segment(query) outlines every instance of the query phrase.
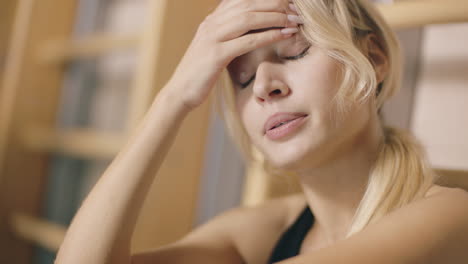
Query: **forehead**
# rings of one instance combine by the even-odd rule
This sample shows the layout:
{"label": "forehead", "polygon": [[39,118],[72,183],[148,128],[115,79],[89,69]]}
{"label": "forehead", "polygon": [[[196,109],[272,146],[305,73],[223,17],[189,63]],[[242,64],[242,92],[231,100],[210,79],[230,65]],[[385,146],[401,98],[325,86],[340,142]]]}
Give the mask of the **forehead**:
{"label": "forehead", "polygon": [[[291,52],[298,51],[300,50],[296,50],[308,44],[308,42],[301,32],[297,32],[293,37],[273,43],[269,45],[262,47],[258,48],[247,53],[237,57],[228,65],[228,69],[235,69],[238,65],[242,63],[246,63],[252,61],[261,54],[270,51],[272,51],[279,55],[286,56],[292,56]],[[245,34],[245,35],[264,31],[269,29],[262,29],[258,30],[252,30]]]}

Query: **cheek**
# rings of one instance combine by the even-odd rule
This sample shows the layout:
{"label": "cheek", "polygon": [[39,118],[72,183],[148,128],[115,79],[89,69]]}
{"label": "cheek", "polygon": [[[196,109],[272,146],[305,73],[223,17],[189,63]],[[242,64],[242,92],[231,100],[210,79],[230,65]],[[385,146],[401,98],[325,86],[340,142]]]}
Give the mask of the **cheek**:
{"label": "cheek", "polygon": [[309,103],[309,105],[317,111],[329,111],[331,106],[332,101],[338,90],[340,83],[339,79],[340,71],[338,63],[334,60],[325,55],[310,61],[307,65],[303,66],[299,69],[300,73],[298,76],[302,76],[302,79],[297,80],[298,86],[306,84],[305,89],[296,89],[300,97],[306,99]]}
{"label": "cheek", "polygon": [[332,96],[336,91],[339,85],[338,78],[340,74],[340,70],[337,62],[330,58],[325,55],[322,57],[317,59],[309,62],[307,65],[302,67],[300,76],[304,76],[305,80],[302,82],[308,83],[312,85],[317,94],[328,97]]}

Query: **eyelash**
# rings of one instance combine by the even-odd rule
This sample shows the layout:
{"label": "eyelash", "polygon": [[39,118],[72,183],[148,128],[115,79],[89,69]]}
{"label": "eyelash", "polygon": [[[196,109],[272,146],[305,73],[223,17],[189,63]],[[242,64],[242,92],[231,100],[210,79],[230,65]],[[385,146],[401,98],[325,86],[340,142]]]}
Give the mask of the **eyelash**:
{"label": "eyelash", "polygon": [[[298,60],[306,56],[307,55],[309,50],[311,46],[308,46],[303,52],[298,55],[289,57],[285,57],[286,60]],[[243,84],[241,82],[240,86],[243,88],[247,88],[250,84],[255,78],[255,73],[252,78],[247,82]]]}

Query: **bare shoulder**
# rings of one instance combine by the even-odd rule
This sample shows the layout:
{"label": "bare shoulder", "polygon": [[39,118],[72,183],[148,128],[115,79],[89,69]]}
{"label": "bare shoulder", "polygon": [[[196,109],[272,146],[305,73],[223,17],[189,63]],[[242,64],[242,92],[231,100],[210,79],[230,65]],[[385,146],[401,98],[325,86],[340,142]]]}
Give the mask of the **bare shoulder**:
{"label": "bare shoulder", "polygon": [[439,186],[433,186],[427,193],[426,197],[410,203],[386,215],[377,221],[368,225],[362,230],[347,238],[319,250],[306,253],[281,262],[281,264],[292,263],[336,263],[365,264],[369,263],[390,264],[402,263],[415,264],[423,263],[428,264],[459,264],[468,263],[468,252],[465,247],[468,243],[468,194],[465,190],[458,188],[450,188]]}
{"label": "bare shoulder", "polygon": [[431,188],[425,197],[404,206],[390,213],[376,222],[369,225],[361,231],[346,239],[338,242],[334,245],[316,255],[314,260],[325,260],[327,255],[331,255],[332,251],[341,253],[343,258],[347,257],[348,263],[370,263],[374,261],[381,263],[445,263],[449,264],[468,263],[468,252],[466,248],[468,241],[468,192],[459,188],[451,188],[436,186]]}
{"label": "bare shoulder", "polygon": [[468,253],[464,245],[468,245],[468,192],[459,188],[452,188],[435,185],[427,192],[425,197],[409,204],[391,213],[387,216],[379,223],[372,227],[376,233],[380,232],[389,238],[388,243],[388,247],[400,250],[400,254],[404,252],[409,263],[444,263],[451,264],[468,262]]}
{"label": "bare shoulder", "polygon": [[[425,263],[468,263],[468,252],[465,247],[468,245],[468,192],[460,188],[452,188],[435,185],[427,193],[426,197],[420,200],[414,202],[392,213],[386,221],[386,226],[393,226],[400,235],[404,235],[406,243],[401,244],[407,246],[409,254],[419,253]],[[383,224],[381,228],[385,228]]]}
{"label": "bare shoulder", "polygon": [[435,195],[458,195],[462,194],[461,195],[468,193],[468,191],[465,190],[460,188],[447,187],[439,185],[434,184],[426,193],[425,197],[427,198],[432,196]]}

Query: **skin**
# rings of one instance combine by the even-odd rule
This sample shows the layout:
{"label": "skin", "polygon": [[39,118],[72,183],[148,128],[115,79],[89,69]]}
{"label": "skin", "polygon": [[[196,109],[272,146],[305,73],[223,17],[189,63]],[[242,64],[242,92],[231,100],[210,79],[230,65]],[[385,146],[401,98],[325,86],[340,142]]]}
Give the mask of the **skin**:
{"label": "skin", "polygon": [[[292,13],[286,0],[257,1],[235,0],[225,0],[201,23],[191,43],[171,78],[157,95],[144,118],[133,131],[128,141],[100,178],[81,205],[72,221],[57,255],[55,263],[99,264],[106,263],[118,264],[123,263],[178,263],[176,257],[164,258],[164,249],[149,257],[145,255],[132,256],[130,249],[131,238],[143,203],[160,166],[172,144],[180,126],[188,114],[206,100],[221,72],[233,59],[258,48],[263,47],[292,36],[280,33],[282,28],[298,27],[296,23],[289,20],[287,15]],[[227,230],[220,232],[202,232],[195,245],[183,248],[181,252],[192,252],[192,263],[208,263],[225,259],[229,263],[235,263],[240,259]],[[205,245],[209,249],[207,254],[192,249]],[[273,28],[270,30],[246,35],[245,33],[264,28]],[[173,245],[172,249],[180,250],[178,246],[186,241]],[[213,224],[209,230],[216,229],[217,224]],[[195,261],[197,254],[200,261]]]}
{"label": "skin", "polygon": [[[338,65],[316,49],[312,49],[309,56],[303,60],[289,64],[278,64],[275,55],[299,50],[281,50],[292,35],[283,35],[279,29],[298,25],[288,20],[287,14],[293,14],[286,0],[223,0],[219,6],[201,23],[193,40],[171,78],[158,94],[143,120],[134,130],[127,143],[101,177],[81,205],[68,230],[54,263],[121,264],[189,263],[196,264],[222,263],[226,264],[265,263],[276,241],[307,203],[313,209],[319,224],[314,226],[303,246],[303,254],[292,263],[385,263],[436,263],[424,258],[410,261],[402,256],[429,256],[444,263],[461,263],[462,257],[466,257],[466,250],[458,246],[468,243],[468,236],[457,235],[467,233],[468,211],[461,206],[468,201],[466,192],[431,189],[431,198],[394,213],[355,238],[339,241],[323,250],[316,250],[340,238],[349,221],[348,217],[362,191],[361,187],[377,144],[382,138],[372,105],[357,107],[346,117],[354,122],[341,122],[338,127],[331,126],[325,114],[330,94],[336,86],[333,76],[338,70]],[[238,95],[238,110],[245,126],[256,145],[278,166],[297,169],[307,193],[274,199],[254,208],[239,207],[225,211],[174,243],[149,251],[134,253],[130,252],[131,239],[142,205],[181,124],[188,114],[206,100],[222,70],[237,58],[246,54],[255,55],[258,66],[256,83]],[[312,117],[295,137],[281,143],[272,143],[261,137],[260,127],[268,116],[278,110],[305,111]],[[375,63],[379,81],[385,76],[385,60],[369,39],[363,47]],[[395,239],[395,234],[405,234],[406,240]],[[269,93],[270,89],[280,89],[281,93]],[[306,86],[315,75],[314,85]],[[280,147],[285,148],[284,153],[276,153]],[[249,113],[257,115],[255,119],[249,118]],[[320,67],[308,68],[321,63]],[[259,29],[268,29],[247,34]],[[429,241],[431,252],[427,251]]]}
{"label": "skin", "polygon": [[[243,124],[252,142],[275,167],[295,171],[298,175],[308,203],[316,218],[315,236],[319,235],[325,241],[330,244],[343,238],[359,202],[363,196],[370,169],[376,157],[378,147],[383,139],[382,128],[375,108],[370,100],[362,105],[353,105],[351,111],[340,119],[335,119],[337,108],[331,102],[338,88],[341,65],[322,50],[309,44],[301,34],[294,37],[254,51],[233,61],[228,68],[234,83],[245,83],[253,74],[252,69],[256,69],[255,81],[245,88],[240,85],[235,86],[237,109]],[[299,112],[308,114],[307,120],[300,130],[287,138],[276,141],[270,139],[263,134],[263,126],[269,116],[278,112]],[[379,82],[383,80],[388,70],[388,63],[384,53],[376,44],[376,35],[368,35],[364,40],[363,48],[373,60]],[[282,57],[300,55],[306,48],[310,47],[304,57],[294,61],[285,61]]]}

